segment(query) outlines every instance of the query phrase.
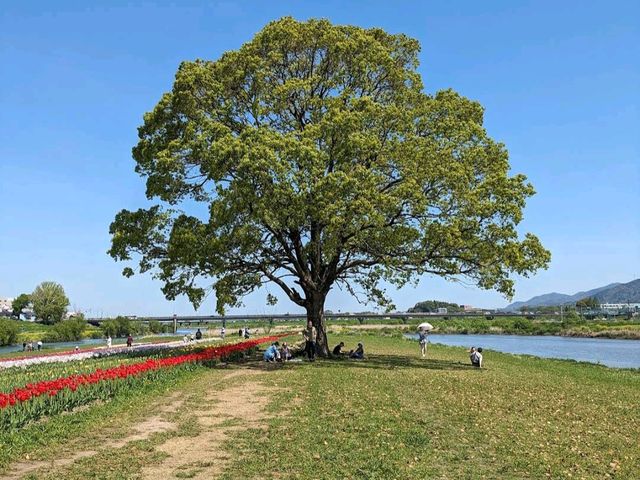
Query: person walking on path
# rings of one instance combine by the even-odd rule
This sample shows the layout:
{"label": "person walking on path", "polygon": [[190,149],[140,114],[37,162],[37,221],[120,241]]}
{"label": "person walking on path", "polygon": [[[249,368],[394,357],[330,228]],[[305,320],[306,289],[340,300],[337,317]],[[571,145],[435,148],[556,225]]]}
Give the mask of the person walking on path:
{"label": "person walking on path", "polygon": [[305,340],[305,352],[307,353],[309,361],[315,361],[316,349],[317,330],[313,325],[312,321],[309,320],[307,323],[307,327],[303,331],[303,336]]}
{"label": "person walking on path", "polygon": [[226,331],[225,327],[223,326],[220,331],[220,335],[222,340],[226,339],[225,338],[225,335]]}
{"label": "person walking on path", "polygon": [[40,351],[42,349],[43,345],[42,339],[41,341],[40,339],[37,343],[37,350]]}
{"label": "person walking on path", "polygon": [[133,338],[130,333],[127,338],[127,343],[126,341],[127,347],[132,347],[133,342]]}
{"label": "person walking on path", "polygon": [[424,357],[425,357],[427,353],[428,335],[426,331],[422,330],[419,333],[419,338],[420,350],[423,358]]}
{"label": "person walking on path", "polygon": [[112,339],[110,335],[107,338],[107,348],[111,348],[112,346]]}

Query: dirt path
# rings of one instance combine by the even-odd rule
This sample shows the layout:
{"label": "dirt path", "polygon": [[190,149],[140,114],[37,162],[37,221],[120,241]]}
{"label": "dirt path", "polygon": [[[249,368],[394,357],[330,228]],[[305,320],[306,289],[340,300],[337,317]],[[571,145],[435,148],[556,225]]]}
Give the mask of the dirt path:
{"label": "dirt path", "polygon": [[197,401],[189,397],[193,392],[178,391],[165,398],[161,404],[154,407],[152,415],[136,423],[131,432],[123,438],[103,441],[99,439],[87,449],[72,452],[50,461],[38,461],[28,460],[15,464],[2,478],[8,480],[18,480],[29,475],[40,478],[55,474],[59,478],[64,478],[64,469],[83,459],[96,456],[106,450],[126,448],[130,442],[149,439],[154,433],[177,432],[179,428],[179,418],[185,414],[196,421],[195,435],[182,436],[177,434],[155,447],[154,452],[162,452],[164,458],[161,462],[145,468],[136,478],[152,479],[179,478],[211,479],[217,477],[223,470],[230,456],[223,448],[224,441],[235,431],[263,427],[267,416],[265,410],[268,400],[268,389],[258,381],[258,376],[263,372],[259,369],[241,368],[227,371],[213,385],[201,387],[205,395],[196,392]]}
{"label": "dirt path", "polygon": [[176,392],[168,397],[162,405],[155,409],[157,413],[135,425],[131,433],[122,439],[103,442],[99,442],[100,448],[79,451],[65,457],[56,459],[49,461],[35,461],[29,460],[13,464],[10,471],[1,477],[4,480],[17,480],[22,478],[27,475],[42,469],[52,470],[70,465],[79,460],[96,455],[99,450],[110,448],[120,448],[132,441],[139,440],[143,440],[149,438],[151,434],[172,429],[175,425],[164,418],[166,415],[174,412],[181,406],[184,401],[180,392]]}
{"label": "dirt path", "polygon": [[[197,418],[200,431],[197,436],[175,437],[163,444],[157,449],[168,455],[162,463],[142,470],[142,478],[152,480],[160,478],[183,478],[206,479],[216,478],[223,470],[230,454],[221,447],[230,434],[236,431],[263,427],[267,416],[265,410],[268,401],[267,388],[263,385],[254,381],[245,382],[208,395],[200,408],[193,411],[193,416]],[[246,379],[258,372],[254,370],[246,370],[242,376]]]}

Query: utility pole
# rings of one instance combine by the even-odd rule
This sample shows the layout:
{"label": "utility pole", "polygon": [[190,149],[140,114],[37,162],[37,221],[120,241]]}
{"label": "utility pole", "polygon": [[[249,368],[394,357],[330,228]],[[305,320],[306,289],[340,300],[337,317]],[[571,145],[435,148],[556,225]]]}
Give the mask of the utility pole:
{"label": "utility pole", "polygon": [[177,332],[177,316],[174,312],[173,317],[173,330],[174,336]]}

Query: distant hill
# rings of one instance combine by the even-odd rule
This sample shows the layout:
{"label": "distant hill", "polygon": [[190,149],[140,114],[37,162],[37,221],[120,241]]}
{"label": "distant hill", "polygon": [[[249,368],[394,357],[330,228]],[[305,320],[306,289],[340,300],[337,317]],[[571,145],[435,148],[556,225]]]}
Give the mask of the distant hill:
{"label": "distant hill", "polygon": [[618,284],[609,289],[604,289],[593,296],[601,303],[640,303],[640,279],[639,279],[623,284]]}
{"label": "distant hill", "polygon": [[437,312],[438,308],[447,308],[448,313],[459,313],[465,310],[457,304],[442,301],[434,300],[430,301],[425,301],[416,303],[416,305],[408,310],[409,313],[433,313]]}
{"label": "distant hill", "polygon": [[502,309],[508,311],[516,311],[525,306],[535,307],[540,306],[549,306],[573,304],[577,301],[587,297],[592,297],[601,303],[640,303],[640,278],[624,284],[614,283],[587,291],[583,291],[570,295],[555,292],[534,297],[526,301],[521,301],[515,302]]}

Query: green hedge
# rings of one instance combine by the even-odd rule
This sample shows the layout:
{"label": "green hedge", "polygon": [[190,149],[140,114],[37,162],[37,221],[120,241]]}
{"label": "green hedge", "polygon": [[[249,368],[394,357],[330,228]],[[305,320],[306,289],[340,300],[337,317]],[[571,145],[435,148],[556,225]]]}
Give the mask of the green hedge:
{"label": "green hedge", "polygon": [[0,346],[16,344],[19,332],[19,328],[15,321],[5,318],[0,318]]}

